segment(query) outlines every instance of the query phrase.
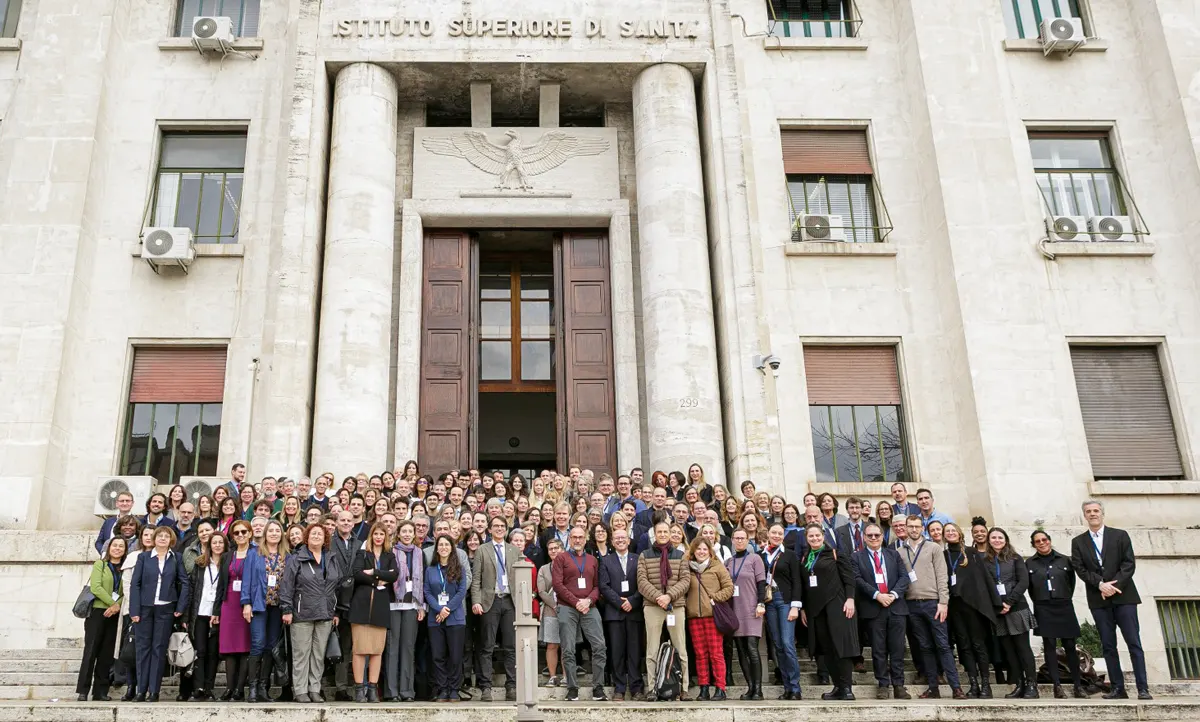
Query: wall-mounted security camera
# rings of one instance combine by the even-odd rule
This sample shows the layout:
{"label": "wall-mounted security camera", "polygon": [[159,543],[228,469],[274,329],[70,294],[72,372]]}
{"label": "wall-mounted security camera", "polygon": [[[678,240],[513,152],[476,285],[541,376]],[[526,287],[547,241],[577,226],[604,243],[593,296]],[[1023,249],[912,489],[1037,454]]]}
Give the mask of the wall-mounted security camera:
{"label": "wall-mounted security camera", "polygon": [[757,370],[764,373],[769,366],[773,376],[777,378],[781,364],[781,359],[773,354],[764,356],[760,355],[754,355],[754,365]]}

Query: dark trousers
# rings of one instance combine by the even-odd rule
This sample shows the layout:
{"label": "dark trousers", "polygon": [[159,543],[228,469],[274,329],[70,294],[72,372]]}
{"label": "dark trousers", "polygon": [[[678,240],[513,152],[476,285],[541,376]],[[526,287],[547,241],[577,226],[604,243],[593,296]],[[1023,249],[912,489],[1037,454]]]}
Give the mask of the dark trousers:
{"label": "dark trousers", "polygon": [[1030,643],[1030,633],[1026,631],[1018,634],[1006,635],[998,635],[999,641],[1006,657],[1008,666],[1014,677],[1009,681],[1015,684],[1036,685],[1036,665]]}
{"label": "dark trousers", "polygon": [[970,679],[986,679],[989,672],[990,661],[988,651],[988,638],[992,625],[990,621],[976,610],[958,598],[951,598],[947,622],[953,639],[957,645],[960,660]]}
{"label": "dark trousers", "polygon": [[1125,684],[1117,647],[1117,629],[1119,628],[1128,648],[1132,663],[1136,684],[1139,691],[1148,691],[1147,675],[1144,655],[1140,638],[1140,628],[1136,605],[1114,605],[1107,608],[1096,608],[1091,610],[1096,623],[1108,672],[1108,680],[1114,689],[1123,689]]}
{"label": "dark trousers", "polygon": [[950,645],[947,625],[935,619],[937,600],[909,600],[907,604],[909,611],[909,624],[912,628],[923,660],[922,670],[926,674],[930,689],[937,687],[937,673],[939,661],[951,688],[960,688],[957,668]]}
{"label": "dark trousers", "polygon": [[110,673],[114,658],[114,653],[117,640],[118,615],[104,616],[105,608],[92,608],[84,624],[85,633],[83,656],[77,682],[76,693],[80,695],[88,694],[90,686],[92,695],[96,697],[107,695],[110,685]]}
{"label": "dark trousers", "polygon": [[[1060,673],[1056,649],[1058,639],[1051,637],[1042,637],[1043,649],[1046,665],[1053,685],[1060,685]],[[1071,674],[1073,685],[1077,686],[1081,685],[1081,677],[1079,660],[1075,638],[1062,638],[1062,642],[1069,670]]]}
{"label": "dark trousers", "polygon": [[868,629],[871,642],[873,669],[878,686],[904,686],[904,667],[906,616],[897,614],[886,608],[880,610],[877,616],[868,620]]}
{"label": "dark trousers", "polygon": [[[465,658],[472,669],[463,669],[464,683],[471,681],[470,677],[474,676],[475,686],[482,687],[483,671],[484,664],[482,655],[483,619],[482,615],[475,615],[468,607],[466,615],[465,648]],[[493,660],[490,656],[487,662],[489,667],[488,678],[490,680],[492,672],[490,670],[494,668]]]}
{"label": "dark trousers", "polygon": [[482,616],[482,634],[479,652],[483,661],[481,678],[478,683],[479,689],[488,689],[492,686],[493,666],[493,653],[495,649],[497,636],[500,640],[500,648],[503,654],[506,678],[504,687],[512,689],[516,687],[515,622],[515,608],[511,595],[495,597],[492,606]]}
{"label": "dark trousers", "polygon": [[830,627],[829,612],[824,610],[817,615],[816,619],[809,620],[809,633],[815,635],[816,647],[821,650],[821,656],[825,657],[834,688],[849,690],[852,686],[853,662],[851,657],[842,658],[838,656],[837,649],[834,643]]}
{"label": "dark trousers", "polygon": [[451,626],[429,626],[429,637],[433,660],[434,699],[456,699],[462,678],[462,665],[466,631],[465,625]]}
{"label": "dark trousers", "polygon": [[762,685],[762,665],[759,650],[760,637],[751,637],[743,636],[733,638],[743,675],[748,684]]}
{"label": "dark trousers", "polygon": [[627,690],[631,693],[643,691],[644,686],[640,670],[643,656],[642,642],[644,634],[644,620],[640,618],[641,612],[634,612],[619,620],[605,622],[605,628],[608,634],[611,653],[607,658],[611,661],[614,691],[623,695]]}
{"label": "dark trousers", "polygon": [[193,692],[203,691],[212,694],[219,663],[219,636],[217,628],[211,624],[211,617],[197,615],[191,629],[192,642],[196,656],[193,669],[192,680]]}
{"label": "dark trousers", "polygon": [[135,624],[135,639],[137,658],[137,694],[155,694],[160,691],[167,649],[173,627],[174,615],[174,604],[145,606],[141,608],[140,621]]}

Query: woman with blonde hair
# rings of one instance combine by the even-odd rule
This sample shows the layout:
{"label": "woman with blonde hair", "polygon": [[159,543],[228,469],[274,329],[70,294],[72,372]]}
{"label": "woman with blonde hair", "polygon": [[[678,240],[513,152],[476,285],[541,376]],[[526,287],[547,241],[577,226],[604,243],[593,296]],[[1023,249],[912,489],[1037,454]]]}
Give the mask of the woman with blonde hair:
{"label": "woman with blonde hair", "polygon": [[240,603],[251,608],[250,633],[251,640],[248,671],[249,687],[247,702],[269,702],[270,675],[273,662],[272,651],[282,635],[282,613],[279,606],[279,586],[289,549],[283,526],[278,521],[270,520],[265,526],[261,543],[247,554]]}
{"label": "woman with blonde hair", "polygon": [[[364,546],[355,555],[352,570],[354,588],[351,600],[349,617],[353,639],[353,671],[357,687],[355,702],[379,702],[378,682],[391,614],[390,606],[395,600],[393,585],[399,577],[399,571],[395,555],[391,548],[387,530],[382,523],[376,523],[371,528]],[[369,681],[363,677],[365,669],[369,674]]]}
{"label": "woman with blonde hair", "polygon": [[[690,570],[690,585],[685,601],[688,637],[692,640],[696,657],[695,662],[700,692],[697,700],[726,700],[726,683],[727,679],[723,637],[716,628],[713,613],[715,603],[726,602],[732,598],[734,591],[733,583],[729,573],[716,557],[716,553],[711,543],[702,536],[698,536],[685,553],[684,560]],[[716,692],[709,692],[711,663],[711,680],[715,682]]]}

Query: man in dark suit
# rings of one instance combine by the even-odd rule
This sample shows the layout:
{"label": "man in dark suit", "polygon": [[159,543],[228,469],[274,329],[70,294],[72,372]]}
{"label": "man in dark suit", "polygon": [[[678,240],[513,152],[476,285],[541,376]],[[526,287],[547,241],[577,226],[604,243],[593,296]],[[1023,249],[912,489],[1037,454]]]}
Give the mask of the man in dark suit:
{"label": "man in dark suit", "polygon": [[614,701],[623,701],[627,693],[631,700],[640,697],[645,691],[640,669],[643,654],[642,643],[644,632],[643,598],[638,590],[637,579],[638,558],[629,548],[628,532],[623,529],[613,530],[611,542],[615,551],[602,558],[599,567],[599,590],[606,603],[602,606],[604,623],[610,642],[614,689]]}
{"label": "man in dark suit", "polygon": [[850,497],[846,503],[846,508],[849,518],[849,523],[840,527],[835,530],[836,547],[839,554],[849,557],[864,548],[864,535],[866,523],[863,517],[863,508],[862,501],[856,497]]}
{"label": "man in dark suit", "polygon": [[502,516],[492,517],[489,523],[490,541],[480,545],[473,560],[470,593],[473,614],[481,616],[481,643],[479,653],[483,661],[479,683],[482,701],[492,702],[492,657],[498,635],[505,666],[505,696],[507,701],[516,701],[515,607],[512,592],[516,587],[515,564],[521,557],[521,552],[513,545],[505,541],[508,526]]}
{"label": "man in dark suit", "polygon": [[865,548],[852,555],[856,573],[857,607],[862,618],[867,621],[870,634],[874,672],[878,684],[877,699],[887,699],[889,684],[893,689],[895,699],[912,699],[904,684],[903,670],[905,647],[905,634],[908,612],[905,599],[909,578],[897,550],[882,547],[883,535],[880,525],[867,524],[864,531]]}
{"label": "man in dark suit", "polygon": [[1100,637],[1112,690],[1104,695],[1104,699],[1128,699],[1117,647],[1117,632],[1119,628],[1129,650],[1140,701],[1152,699],[1148,689],[1144,655],[1141,643],[1137,607],[1141,602],[1133,577],[1137,563],[1129,535],[1124,530],[1104,526],[1104,506],[1097,500],[1086,500],[1081,507],[1089,529],[1072,540],[1071,557],[1073,567],[1086,586],[1087,597]]}

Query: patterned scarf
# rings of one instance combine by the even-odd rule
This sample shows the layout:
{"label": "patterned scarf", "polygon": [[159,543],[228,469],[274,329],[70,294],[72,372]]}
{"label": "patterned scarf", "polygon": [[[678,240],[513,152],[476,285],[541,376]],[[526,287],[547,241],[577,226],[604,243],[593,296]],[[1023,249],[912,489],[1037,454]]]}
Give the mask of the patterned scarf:
{"label": "patterned scarf", "polygon": [[[394,589],[397,600],[403,600],[405,596],[405,582],[411,578],[413,585],[413,601],[418,604],[423,603],[423,574],[422,551],[417,545],[407,545],[398,542],[394,549],[398,564],[399,574]],[[412,554],[415,563],[410,570],[407,560],[408,554]]]}

